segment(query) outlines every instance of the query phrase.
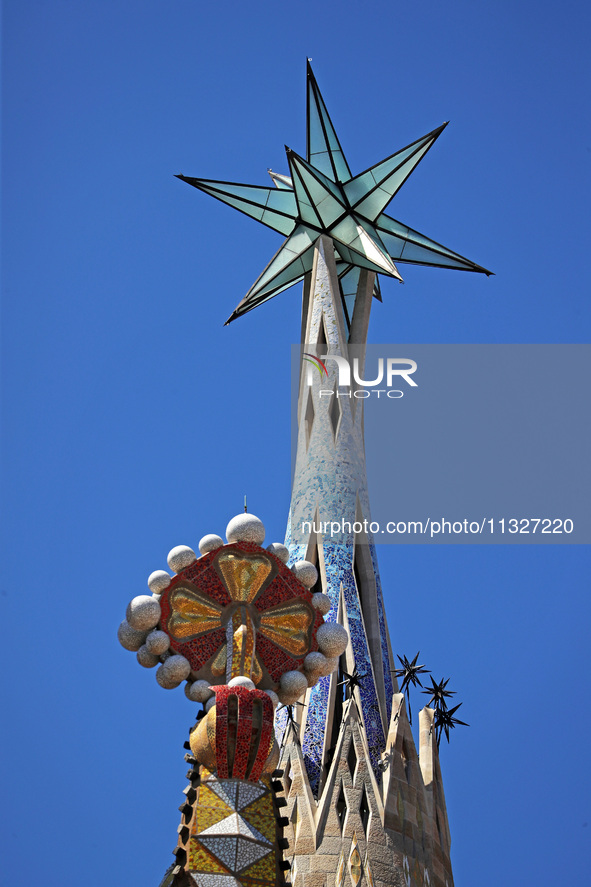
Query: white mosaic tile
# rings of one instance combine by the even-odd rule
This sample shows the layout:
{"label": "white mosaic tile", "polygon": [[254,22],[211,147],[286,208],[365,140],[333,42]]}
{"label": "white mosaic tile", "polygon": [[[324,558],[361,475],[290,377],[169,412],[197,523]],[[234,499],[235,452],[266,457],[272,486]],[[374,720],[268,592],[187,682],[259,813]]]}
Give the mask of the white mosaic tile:
{"label": "white mosaic tile", "polygon": [[238,796],[237,809],[240,810],[260,797],[266,791],[265,786],[260,783],[250,784],[243,782],[239,785],[238,792]]}
{"label": "white mosaic tile", "polygon": [[268,844],[264,847],[258,844],[253,843],[242,838],[238,839],[237,866],[236,870],[240,871],[250,865],[268,855],[271,851]]}
{"label": "white mosaic tile", "polygon": [[197,886],[198,887],[241,887],[240,882],[234,877],[230,875],[218,874],[209,874],[193,872],[189,872],[189,874]]}
{"label": "white mosaic tile", "polygon": [[219,837],[205,836],[201,834],[199,839],[207,849],[211,852],[230,870],[235,871],[236,867],[237,838],[228,836],[224,837]]}
{"label": "white mosaic tile", "polygon": [[208,787],[212,789],[218,796],[234,809],[236,808],[236,798],[238,789],[240,785],[240,781],[231,779],[227,780],[221,780],[215,779],[207,783]]}

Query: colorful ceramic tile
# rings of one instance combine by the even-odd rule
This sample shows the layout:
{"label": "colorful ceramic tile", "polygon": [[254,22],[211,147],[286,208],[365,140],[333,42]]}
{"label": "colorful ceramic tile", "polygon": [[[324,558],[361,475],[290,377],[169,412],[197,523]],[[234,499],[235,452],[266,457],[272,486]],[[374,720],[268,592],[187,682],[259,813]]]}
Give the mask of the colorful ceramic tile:
{"label": "colorful ceramic tile", "polygon": [[246,877],[250,878],[273,881],[276,868],[274,852],[269,854],[245,869],[241,873],[241,880]]}
{"label": "colorful ceramic tile", "polygon": [[209,872],[227,872],[227,867],[224,867],[216,857],[206,848],[202,844],[197,838],[191,837],[189,843],[188,861],[190,870]]}
{"label": "colorful ceramic tile", "polygon": [[195,813],[195,816],[193,820],[192,831],[193,834],[198,834],[202,832],[206,832],[206,830],[227,819],[227,809],[210,807],[203,807],[198,803]]}
{"label": "colorful ceramic tile", "polygon": [[237,864],[237,871],[239,872],[266,856],[270,855],[274,857],[274,852],[270,850],[269,845],[263,846],[241,838],[238,841]]}
{"label": "colorful ceramic tile", "polygon": [[237,809],[240,810],[260,797],[267,790],[264,785],[241,782],[239,785],[238,792]]}
{"label": "colorful ceramic tile", "polygon": [[219,836],[200,836],[201,843],[224,865],[227,870],[235,871],[236,863],[237,838],[228,836],[221,837]]}

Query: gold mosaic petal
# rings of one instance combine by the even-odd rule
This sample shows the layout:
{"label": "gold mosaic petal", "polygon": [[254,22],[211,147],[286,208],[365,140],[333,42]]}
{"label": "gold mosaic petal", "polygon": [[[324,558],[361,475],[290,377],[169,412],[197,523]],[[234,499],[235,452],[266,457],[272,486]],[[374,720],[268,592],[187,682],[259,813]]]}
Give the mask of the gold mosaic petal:
{"label": "gold mosaic petal", "polygon": [[225,642],[216,655],[212,663],[211,668],[213,675],[218,676],[225,675],[226,671],[227,655],[227,645]]}
{"label": "gold mosaic petal", "polygon": [[230,596],[235,601],[252,602],[255,598],[271,572],[273,565],[270,559],[262,555],[250,556],[228,552],[219,557],[217,563]]}
{"label": "gold mosaic petal", "polygon": [[198,592],[181,586],[174,589],[170,597],[171,614],[168,620],[168,630],[172,637],[178,640],[182,640],[221,627],[220,615],[223,609],[220,605]]}
{"label": "gold mosaic petal", "polygon": [[255,653],[253,664],[251,678],[256,685],[258,685],[262,679],[263,675],[262,668],[260,662],[258,658]]}
{"label": "gold mosaic petal", "polygon": [[344,882],[345,870],[345,863],[344,850],[341,850],[339,858],[335,880],[335,887],[342,887]]}
{"label": "gold mosaic petal", "polygon": [[368,887],[374,887],[374,881],[367,854],[366,853],[366,858],[364,864],[365,873]]}
{"label": "gold mosaic petal", "polygon": [[293,655],[298,656],[304,656],[309,651],[310,641],[310,631],[314,617],[311,611],[302,601],[296,599],[280,605],[262,615],[259,631],[271,641]]}
{"label": "gold mosaic petal", "polygon": [[356,887],[362,876],[362,863],[357,842],[356,834],[354,832],[352,845],[349,857],[349,869],[352,881],[353,881],[354,887]]}
{"label": "gold mosaic petal", "polygon": [[212,873],[222,873],[227,874],[229,870],[195,838],[191,836],[189,846],[189,870]]}
{"label": "gold mosaic petal", "polygon": [[253,622],[245,607],[240,607],[234,613],[232,617],[233,640],[232,651],[231,676],[233,678],[241,675],[250,677],[253,661],[255,632]]}

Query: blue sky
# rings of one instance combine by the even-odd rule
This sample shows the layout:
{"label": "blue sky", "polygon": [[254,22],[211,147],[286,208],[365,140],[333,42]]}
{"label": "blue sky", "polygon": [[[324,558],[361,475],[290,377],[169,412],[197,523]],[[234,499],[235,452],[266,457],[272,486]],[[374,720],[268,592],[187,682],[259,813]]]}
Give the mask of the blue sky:
{"label": "blue sky", "polygon": [[[116,642],[115,632],[129,598],[144,591],[148,573],[164,566],[168,549],[223,530],[247,492],[250,509],[264,519],[270,541],[283,540],[290,495],[290,346],[299,336],[300,292],[295,287],[225,329],[222,324],[280,244],[280,236],[177,181],[173,173],[265,184],[267,167],[287,173],[283,144],[305,151],[305,58],[309,56],[354,174],[450,119],[450,125],[396,199],[395,216],[497,273],[492,277],[404,267],[405,286],[382,280],[384,303],[373,307],[370,342],[589,342],[588,197],[591,144],[588,109],[588,5],[544,2],[444,3],[262,2],[40,2],[5,0],[3,11],[3,162],[4,556],[1,589],[5,648],[5,877],[18,884],[29,870],[49,887],[76,882],[155,885],[172,858],[184,782],[183,742],[194,717],[182,691],[166,692]],[[471,729],[459,728],[442,753],[456,885],[578,884],[589,865],[588,684],[589,546],[396,546],[381,546],[379,558],[394,650],[421,657],[438,676],[451,676]]]}

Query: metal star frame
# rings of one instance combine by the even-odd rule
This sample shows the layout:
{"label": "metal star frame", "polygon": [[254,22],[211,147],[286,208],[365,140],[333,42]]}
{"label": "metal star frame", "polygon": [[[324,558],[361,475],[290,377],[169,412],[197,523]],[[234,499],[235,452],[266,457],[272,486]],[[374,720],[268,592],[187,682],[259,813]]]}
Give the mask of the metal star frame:
{"label": "metal star frame", "polygon": [[422,690],[422,694],[430,695],[430,698],[426,704],[428,706],[434,705],[436,709],[447,709],[447,705],[446,698],[456,694],[456,691],[451,691],[446,689],[450,679],[443,679],[437,684],[431,675],[431,687],[426,689]]}
{"label": "metal star frame", "polygon": [[435,713],[434,725],[438,748],[440,743],[442,732],[444,733],[449,744],[449,731],[459,725],[468,726],[470,725],[454,717],[455,713],[463,703],[460,703],[453,708],[448,710],[439,708]]}
{"label": "metal star frame", "polygon": [[[180,179],[224,202],[286,236],[286,240],[226,322],[230,322],[298,282],[312,269],[315,243],[321,234],[332,238],[346,319],[350,323],[361,268],[403,281],[395,262],[486,273],[492,273],[386,214],[384,210],[445,128],[445,123],[356,176],[352,175],[308,60],[307,67],[307,125],[306,160],[286,146],[290,177],[269,171],[275,187],[271,188],[177,175]],[[380,299],[379,287],[377,283],[373,294]]]}
{"label": "metal star frame", "polygon": [[410,687],[423,686],[420,679],[420,675],[429,673],[430,670],[425,668],[425,666],[417,663],[420,652],[420,650],[410,662],[405,655],[397,657],[403,668],[393,670],[396,678],[402,678],[402,682],[400,686],[400,692],[406,695],[409,714],[409,723],[412,724],[412,715],[410,703],[410,694],[409,696]]}

